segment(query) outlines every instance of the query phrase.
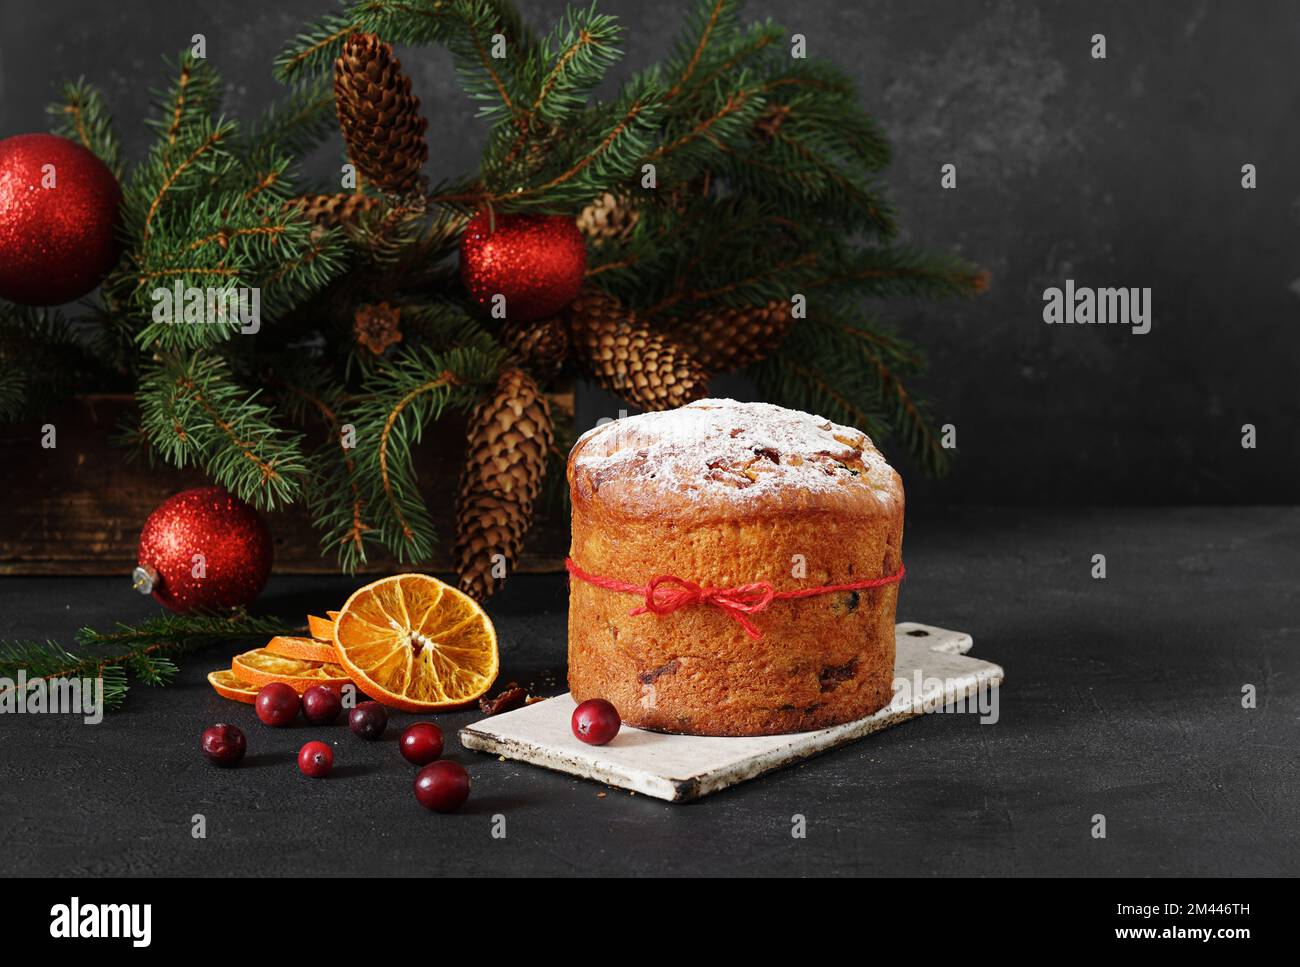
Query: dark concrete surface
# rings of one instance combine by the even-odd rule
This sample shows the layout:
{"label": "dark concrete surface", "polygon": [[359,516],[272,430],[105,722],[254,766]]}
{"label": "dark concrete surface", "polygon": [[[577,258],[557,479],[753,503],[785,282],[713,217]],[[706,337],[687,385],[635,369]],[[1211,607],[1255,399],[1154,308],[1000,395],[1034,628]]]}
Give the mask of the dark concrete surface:
{"label": "dark concrete surface", "polygon": [[[399,757],[394,738],[411,716],[396,716],[387,741],[367,745],[339,727],[272,730],[258,724],[250,708],[214,697],[202,678],[229,658],[219,649],[187,658],[177,685],[156,690],[135,686],[124,708],[93,728],[65,716],[0,716],[0,874],[330,875],[335,874],[1129,874],[1166,876],[1300,873],[1300,589],[1300,508],[1190,509],[1057,512],[977,510],[923,520],[909,528],[900,616],[973,633],[976,654],[1005,665],[999,723],[983,726],[968,715],[929,715],[816,759],[688,805],[670,805],[537,769],[448,748],[471,771],[474,796],[458,816],[427,814],[411,796],[412,768]],[[9,578],[0,583],[0,636],[67,637],[78,627],[142,618],[153,606],[131,592],[123,580]],[[503,680],[563,686],[565,642],[563,578],[517,577],[491,605],[503,648]],[[342,578],[276,577],[261,608],[294,616],[335,606],[353,584]],[[251,749],[244,767],[226,772],[208,765],[196,748],[202,728],[223,719],[245,728]],[[293,753],[315,736],[336,742],[336,776],[317,782],[299,776]],[[1248,682],[1258,689],[1258,708],[1243,710],[1240,691]],[[438,716],[448,736],[474,715]],[[1107,555],[1107,579],[1089,577],[1096,552]],[[207,816],[207,839],[190,837],[193,815]],[[791,838],[793,815],[807,817],[807,839]],[[1107,839],[1090,836],[1094,814],[1106,815]],[[492,837],[495,815],[505,816],[506,838]]]}
{"label": "dark concrete surface", "polygon": [[[1300,357],[1300,307],[1294,282],[1300,274],[1300,90],[1291,67],[1300,59],[1300,0],[1234,3],[1037,0],[750,0],[747,19],[771,18],[806,37],[810,56],[831,58],[857,80],[865,107],[879,118],[897,150],[886,177],[907,241],[959,252],[992,270],[992,290],[973,303],[867,305],[930,353],[934,374],[919,387],[935,399],[938,422],[956,425],[960,459],[950,480],[935,483],[905,472],[912,496],[966,503],[1295,503],[1300,494],[1300,397],[1293,392],[1295,360]],[[0,137],[47,127],[43,109],[61,83],[82,75],[104,89],[132,159],[145,151],[150,92],[164,83],[161,62],[204,32],[210,59],[228,81],[228,112],[244,121],[253,118],[277,92],[270,60],[304,23],[338,7],[332,0],[103,2],[99,0],[0,0]],[[427,174],[436,180],[475,169],[485,132],[442,49],[399,51],[435,134]],[[1121,327],[1045,326],[1041,293],[1069,278],[1088,286],[1151,287],[1154,330],[1138,338]],[[611,74],[617,80],[666,56],[689,1],[600,0],[627,27],[626,58]],[[520,0],[527,21],[549,30],[567,0]],[[315,178],[336,171],[342,144],[337,138],[306,165]],[[1258,426],[1259,449],[1243,451],[1238,443],[1244,422]],[[940,166],[957,165],[957,190],[940,190]],[[1257,165],[1258,188],[1241,189],[1241,165]],[[1089,56],[1094,33],[1107,35],[1105,61]]]}

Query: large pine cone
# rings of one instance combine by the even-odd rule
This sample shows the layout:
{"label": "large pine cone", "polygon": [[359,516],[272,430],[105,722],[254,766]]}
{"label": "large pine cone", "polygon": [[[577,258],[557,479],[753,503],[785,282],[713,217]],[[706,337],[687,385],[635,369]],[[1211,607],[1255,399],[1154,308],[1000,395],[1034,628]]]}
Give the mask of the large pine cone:
{"label": "large pine cone", "polygon": [[650,411],[671,409],[707,396],[708,371],[691,353],[664,335],[646,327],[633,312],[602,291],[589,289],[581,292],[568,309],[571,345],[576,356],[591,375],[606,388],[642,409]]}
{"label": "large pine cone", "polygon": [[602,196],[585,207],[579,214],[576,220],[577,226],[594,245],[599,246],[605,242],[625,239],[630,235],[639,218],[639,212],[628,197],[620,198],[606,191]]}
{"label": "large pine cone", "polygon": [[334,85],[338,118],[351,160],[370,182],[384,191],[398,193],[415,188],[429,152],[425,138],[426,120],[421,116],[419,100],[411,92],[411,80],[402,73],[400,62],[393,54],[390,46],[372,34],[353,34],[348,39],[335,63]]}
{"label": "large pine cone", "polygon": [[356,222],[359,216],[375,208],[379,203],[378,198],[354,193],[338,193],[300,196],[290,200],[287,204],[301,209],[305,216],[319,228],[329,229]]}
{"label": "large pine cone", "polygon": [[508,358],[526,368],[539,378],[548,379],[558,374],[563,366],[569,347],[568,331],[560,319],[553,317],[531,322],[508,322],[502,332],[502,341],[507,351]]}
{"label": "large pine cone", "polygon": [[532,523],[534,504],[544,481],[554,434],[549,404],[533,379],[521,370],[512,367],[501,372],[495,391],[474,410],[467,429],[466,461],[461,475],[457,513],[457,535],[454,550],[461,589],[482,602],[499,589],[505,577],[492,574],[495,555],[503,555],[507,570],[513,569],[522,548],[524,534]]}
{"label": "large pine cone", "polygon": [[713,372],[727,372],[761,361],[776,350],[785,336],[792,322],[790,302],[775,299],[761,306],[715,309],[699,312],[668,330],[675,341],[690,348],[699,362]]}

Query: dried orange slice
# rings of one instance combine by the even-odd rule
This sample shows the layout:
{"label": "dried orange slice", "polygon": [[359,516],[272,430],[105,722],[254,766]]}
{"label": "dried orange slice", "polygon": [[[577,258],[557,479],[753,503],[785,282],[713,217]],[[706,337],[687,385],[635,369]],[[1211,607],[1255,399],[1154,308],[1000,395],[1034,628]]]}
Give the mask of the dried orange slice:
{"label": "dried orange slice", "polygon": [[334,641],[339,661],[361,691],[384,704],[403,710],[418,712],[463,706],[482,696],[493,684],[500,666],[495,629],[485,612],[473,599],[430,575],[404,574],[378,580],[352,593],[335,620]]}
{"label": "dried orange slice", "polygon": [[[320,641],[333,643],[333,616],[327,619],[308,614],[307,619],[309,633],[312,638]],[[330,612],[331,616],[337,612]]]}
{"label": "dried orange slice", "polygon": [[228,669],[219,669],[208,674],[207,679],[214,690],[222,697],[236,701],[251,704],[255,702],[259,689],[255,686],[251,686],[240,680]]}
{"label": "dried orange slice", "polygon": [[236,656],[232,661],[231,670],[236,677],[258,688],[273,682],[284,682],[301,693],[314,684],[332,685],[339,687],[350,682],[347,674],[338,664],[308,661],[275,655],[264,649],[255,649]]}
{"label": "dried orange slice", "polygon": [[336,653],[332,644],[317,639],[292,636],[276,636],[266,645],[264,650],[274,655],[313,662],[328,662],[332,663],[336,661]]}

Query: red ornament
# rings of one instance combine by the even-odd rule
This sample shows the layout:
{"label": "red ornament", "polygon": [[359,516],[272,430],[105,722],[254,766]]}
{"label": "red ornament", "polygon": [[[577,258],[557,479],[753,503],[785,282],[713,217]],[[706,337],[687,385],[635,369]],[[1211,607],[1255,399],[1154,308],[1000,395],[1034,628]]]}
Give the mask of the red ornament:
{"label": "red ornament", "polygon": [[266,523],[253,508],[221,487],[204,487],[185,491],[164,501],[148,518],[141,533],[134,579],[136,588],[175,612],[216,611],[249,604],[260,594],[269,576],[274,549]]}
{"label": "red ornament", "polygon": [[113,173],[95,154],[71,140],[48,134],[25,134],[0,140],[0,296],[27,305],[59,305],[79,298],[92,291],[118,260],[121,246],[115,234],[122,194]]}
{"label": "red ornament", "polygon": [[467,224],[461,242],[461,274],[469,294],[482,306],[490,309],[494,295],[504,295],[506,318],[517,321],[530,321],[551,315],[568,305],[579,292],[586,268],[586,247],[584,237],[572,218],[562,216],[510,215],[481,212]]}

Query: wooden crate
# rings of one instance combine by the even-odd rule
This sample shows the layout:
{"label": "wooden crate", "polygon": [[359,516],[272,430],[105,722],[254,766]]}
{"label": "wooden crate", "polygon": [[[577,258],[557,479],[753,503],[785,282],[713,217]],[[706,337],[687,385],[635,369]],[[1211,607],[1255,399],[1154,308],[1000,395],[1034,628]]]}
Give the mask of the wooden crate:
{"label": "wooden crate", "polygon": [[[0,574],[129,574],[135,563],[140,528],[151,511],[172,493],[209,482],[201,473],[128,460],[126,452],[110,442],[133,403],[130,396],[88,395],[72,399],[44,421],[0,425],[0,491],[4,505],[0,515]],[[450,572],[455,487],[463,452],[463,418],[449,417],[430,429],[418,450],[416,466],[440,539],[435,558],[419,565],[434,572]],[[283,573],[324,573],[338,571],[334,556],[321,557],[319,540],[304,509],[295,507],[265,514],[275,541],[275,571]],[[518,570],[528,572],[561,570],[568,543],[568,522],[540,518],[531,530]],[[396,562],[385,556],[371,559],[366,574],[395,570]],[[43,423],[55,425],[58,445],[48,450],[41,446]],[[572,414],[573,393],[552,395],[553,408]]]}

